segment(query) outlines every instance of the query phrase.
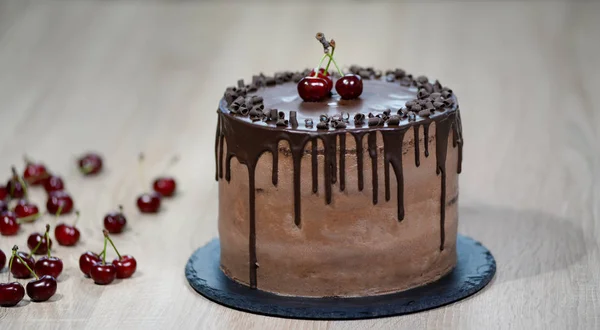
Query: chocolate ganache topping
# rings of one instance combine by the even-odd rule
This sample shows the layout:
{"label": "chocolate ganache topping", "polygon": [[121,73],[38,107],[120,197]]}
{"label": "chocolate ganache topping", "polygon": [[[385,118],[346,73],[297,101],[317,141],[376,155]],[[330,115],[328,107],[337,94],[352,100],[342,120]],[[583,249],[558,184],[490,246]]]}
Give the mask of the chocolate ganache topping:
{"label": "chocolate ganache topping", "polygon": [[[438,80],[432,83],[424,76],[414,77],[399,69],[383,72],[368,68],[353,66],[348,71],[360,75],[363,80],[364,90],[359,99],[343,100],[336,94],[320,102],[305,102],[298,96],[296,83],[310,72],[280,72],[271,77],[260,74],[253,77],[251,83],[246,85],[243,80],[238,81],[237,87],[228,87],[219,105],[215,147],[216,169],[216,180],[224,178],[229,182],[231,178],[230,163],[233,157],[248,167],[249,181],[249,224],[250,286],[256,288],[256,280],[255,183],[254,176],[257,162],[265,151],[273,154],[272,185],[278,185],[278,145],[281,140],[287,140],[293,161],[294,223],[301,227],[300,165],[302,157],[312,157],[312,193],[318,192],[318,156],[317,140],[322,140],[325,158],[323,172],[325,187],[325,203],[330,204],[332,200],[332,185],[337,183],[341,192],[346,188],[345,172],[346,164],[346,138],[348,133],[355,139],[358,175],[358,190],[363,191],[363,138],[367,138],[368,154],[372,164],[372,204],[379,203],[378,188],[379,176],[377,164],[381,156],[384,163],[385,200],[390,201],[390,164],[396,177],[398,221],[404,220],[404,204],[403,169],[401,148],[406,131],[413,126],[415,141],[419,141],[419,133],[424,135],[424,156],[429,157],[429,126],[435,121],[436,171],[440,178],[441,191],[440,202],[440,251],[444,247],[445,236],[444,229],[446,197],[446,160],[448,140],[452,133],[452,146],[458,149],[458,174],[461,170],[463,138],[459,110],[456,97],[450,89],[441,85]],[[383,142],[383,154],[378,154],[376,132],[381,134]],[[415,167],[420,165],[419,143],[415,143]],[[307,143],[311,143],[310,152],[304,153]],[[227,145],[227,154],[223,154],[225,141]]]}

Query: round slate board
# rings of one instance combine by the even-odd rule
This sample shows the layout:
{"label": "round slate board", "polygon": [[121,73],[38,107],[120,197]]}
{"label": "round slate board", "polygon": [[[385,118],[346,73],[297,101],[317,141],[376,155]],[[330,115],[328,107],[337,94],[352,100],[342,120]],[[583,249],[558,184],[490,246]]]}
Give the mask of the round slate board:
{"label": "round slate board", "polygon": [[407,314],[439,307],[463,299],[477,292],[490,282],[496,272],[496,263],[490,252],[480,243],[468,237],[459,235],[457,241],[458,262],[453,271],[436,282],[420,287],[398,293],[367,297],[351,298],[328,297],[324,298],[308,298],[281,296],[243,286],[225,276],[219,268],[220,256],[220,246],[218,238],[213,240],[193,253],[186,266],[186,276],[191,286],[203,296],[219,304],[239,310],[263,315],[302,319],[342,320],[361,319]]}

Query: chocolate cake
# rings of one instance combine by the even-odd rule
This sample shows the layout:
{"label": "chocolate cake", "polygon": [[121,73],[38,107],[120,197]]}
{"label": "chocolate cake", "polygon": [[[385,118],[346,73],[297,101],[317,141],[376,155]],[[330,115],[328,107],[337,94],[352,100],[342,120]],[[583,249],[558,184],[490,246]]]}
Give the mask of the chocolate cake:
{"label": "chocolate cake", "polygon": [[227,89],[219,104],[215,147],[216,177],[219,187],[219,232],[221,251],[221,269],[230,278],[243,285],[281,295],[314,297],[337,296],[367,296],[397,292],[432,282],[447,274],[456,264],[458,177],[461,167],[463,141],[458,103],[452,90],[423,76],[414,77],[399,69],[385,72],[354,66],[349,70],[362,78],[363,93],[358,99],[344,100],[334,93],[322,101],[305,103],[298,95],[297,82],[310,72],[281,72],[272,76],[256,75],[248,85],[242,80]]}

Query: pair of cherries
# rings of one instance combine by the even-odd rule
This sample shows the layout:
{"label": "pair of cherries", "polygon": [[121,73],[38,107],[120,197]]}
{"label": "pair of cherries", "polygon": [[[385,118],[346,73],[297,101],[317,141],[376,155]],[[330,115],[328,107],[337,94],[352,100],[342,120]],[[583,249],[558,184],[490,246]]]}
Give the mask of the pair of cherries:
{"label": "pair of cherries", "polygon": [[[105,285],[112,283],[117,278],[123,279],[131,277],[135,273],[137,266],[137,261],[132,255],[121,255],[109,235],[108,231],[104,229],[104,250],[99,254],[88,251],[82,254],[79,259],[80,270],[87,276],[93,279],[96,284]],[[118,257],[110,263],[106,263],[106,258],[107,242],[111,245]]]}
{"label": "pair of cherries", "polygon": [[[152,192],[139,195],[136,202],[137,206],[141,213],[156,213],[160,210],[162,198],[165,197],[171,197],[175,194],[177,185],[175,179],[172,177],[164,176],[166,177],[159,177],[155,179],[152,185],[153,190]],[[144,155],[140,153],[139,157],[140,167],[144,159]],[[172,163],[176,162],[179,158],[175,157]]]}
{"label": "pair of cherries", "polygon": [[[23,253],[18,251],[18,246],[13,246],[12,255],[9,264],[9,272],[17,278],[29,278],[31,275],[35,276],[35,279],[27,283],[26,288],[18,282],[0,283],[0,306],[5,307],[9,307],[17,305],[24,297],[26,292],[32,301],[37,302],[41,302],[46,301],[52,297],[56,292],[57,288],[57,281],[55,276],[52,275],[56,273],[55,268],[38,266],[38,262],[41,266],[40,260],[32,267],[31,257]],[[62,270],[62,261],[57,258],[60,265],[59,275]],[[20,277],[16,277],[15,273],[20,274]],[[48,254],[49,258],[54,258]],[[27,275],[23,274],[27,271]],[[34,272],[33,267],[36,267]]]}
{"label": "pair of cherries", "polygon": [[[316,102],[324,100],[325,98],[329,96],[333,87],[333,81],[329,73],[324,68],[320,68],[318,73],[313,69],[309,76],[302,78],[298,83],[297,89],[300,96],[304,101],[311,102]],[[363,86],[361,77],[359,75],[351,74],[347,74],[337,80],[335,84],[336,91],[342,99],[347,100],[356,99],[362,94]]]}

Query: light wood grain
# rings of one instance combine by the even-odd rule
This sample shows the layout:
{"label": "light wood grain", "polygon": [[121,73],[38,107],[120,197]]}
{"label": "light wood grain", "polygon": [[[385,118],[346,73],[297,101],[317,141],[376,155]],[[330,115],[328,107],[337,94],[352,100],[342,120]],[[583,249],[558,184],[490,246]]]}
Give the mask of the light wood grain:
{"label": "light wood grain", "polygon": [[[87,328],[194,329],[402,329],[600,329],[600,156],[600,109],[596,93],[600,86],[600,6],[598,2],[456,3],[375,3],[339,2],[326,5],[314,2],[256,4],[184,1],[178,2],[54,1],[0,0],[0,170],[8,177],[10,164],[20,164],[22,153],[44,161],[52,170],[63,175],[81,213],[82,242],[75,248],[55,248],[67,265],[56,296],[50,303],[23,303],[16,308],[0,308],[0,329],[76,329]],[[350,322],[313,322],[264,317],[231,310],[205,300],[188,286],[182,270],[191,252],[217,235],[213,148],[216,104],[226,86],[256,73],[315,66],[320,51],[312,36],[318,28],[337,40],[339,61],[388,68],[399,67],[438,79],[455,90],[460,99],[466,144],[461,182],[460,231],[484,242],[495,254],[499,268],[493,284],[475,296],[443,308],[407,316]],[[125,205],[130,221],[129,231],[114,239],[123,252],[136,255],[140,267],[134,278],[99,287],[81,276],[76,264],[79,254],[88,249],[98,250],[102,245],[101,216],[121,202]],[[145,181],[166,171],[178,177],[182,191],[156,216],[141,216],[134,207],[135,195],[149,188],[137,175],[137,153],[146,153]],[[108,170],[97,178],[83,179],[74,168],[74,157],[89,149],[104,153]],[[25,226],[17,238],[0,237],[0,248],[6,251],[14,244],[25,245],[27,234],[55,220],[48,218]],[[178,154],[182,161],[168,169],[169,160]],[[32,199],[43,204],[43,193],[34,191]]]}

